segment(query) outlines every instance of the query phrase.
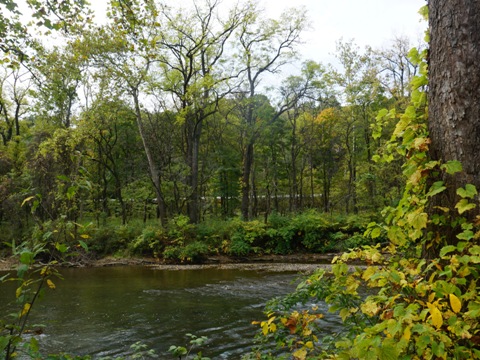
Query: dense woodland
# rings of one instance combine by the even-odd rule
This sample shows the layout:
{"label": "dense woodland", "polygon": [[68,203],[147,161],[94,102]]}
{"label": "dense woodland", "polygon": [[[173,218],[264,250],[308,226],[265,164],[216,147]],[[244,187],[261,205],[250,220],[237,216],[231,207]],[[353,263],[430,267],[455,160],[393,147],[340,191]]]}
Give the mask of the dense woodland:
{"label": "dense woodland", "polygon": [[[51,279],[59,273],[54,260],[90,252],[109,254],[124,250],[190,262],[212,252],[243,256],[258,252],[324,251],[349,249],[333,259],[331,269],[318,269],[290,295],[270,301],[259,324],[258,346],[243,359],[480,359],[480,300],[477,282],[480,272],[479,140],[480,56],[480,1],[432,0],[419,12],[429,21],[428,51],[397,37],[387,49],[359,49],[353,41],[339,40],[334,66],[296,58],[296,49],[309,22],[302,10],[290,10],[278,19],[266,19],[255,2],[240,3],[226,11],[222,2],[208,1],[183,11],[154,1],[112,0],[104,25],[95,25],[83,1],[27,1],[33,10],[32,27],[25,29],[15,0],[1,0],[6,12],[0,12],[0,48],[2,52],[0,194],[1,241],[19,262],[16,274],[2,276],[0,282],[17,281],[15,296],[19,311],[9,320],[0,320],[0,350],[11,360],[22,343],[32,305],[47,288],[56,288]],[[322,333],[320,302],[341,318],[345,331],[331,334]],[[42,358],[35,337],[24,347],[33,358]],[[172,346],[171,351],[177,357],[187,356],[188,348]],[[48,43],[37,40],[28,29],[50,36]],[[48,358],[73,359],[68,354]]]}
{"label": "dense woodland", "polygon": [[388,122],[377,116],[380,110],[401,114],[405,110],[410,93],[409,82],[419,68],[407,56],[412,45],[407,38],[393,38],[389,49],[361,49],[352,41],[338,40],[335,66],[299,59],[295,51],[310,20],[301,9],[289,9],[278,19],[267,19],[256,2],[244,2],[230,8],[216,1],[199,2],[195,8],[174,8],[152,1],[111,3],[104,26],[94,25],[88,14],[67,31],[51,32],[45,18],[47,33],[39,39],[16,39],[23,44],[21,52],[7,52],[1,65],[0,120],[0,217],[4,242],[30,234],[32,226],[64,222],[74,223],[76,238],[78,225],[93,227],[157,221],[165,227],[173,219],[183,216],[192,224],[218,219],[267,220],[271,214],[292,215],[311,209],[327,214],[373,214],[387,205],[394,205],[401,196],[404,183],[398,159],[393,159],[388,165],[375,163],[399,118],[393,116]]}

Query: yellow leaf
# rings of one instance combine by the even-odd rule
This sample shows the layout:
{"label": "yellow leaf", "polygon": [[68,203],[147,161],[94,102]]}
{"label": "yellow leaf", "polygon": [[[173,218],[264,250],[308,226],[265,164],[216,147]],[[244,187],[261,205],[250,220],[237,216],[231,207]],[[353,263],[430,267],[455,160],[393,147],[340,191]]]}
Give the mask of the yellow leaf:
{"label": "yellow leaf", "polygon": [[439,328],[443,325],[443,319],[442,314],[438,308],[433,304],[427,303],[427,305],[429,308],[431,316],[432,324],[433,325],[438,329]]}
{"label": "yellow leaf", "polygon": [[31,304],[29,303],[25,303],[24,307],[22,311],[21,316],[22,316],[26,315],[29,311],[31,307]]}
{"label": "yellow leaf", "polygon": [[312,330],[308,327],[305,327],[302,332],[302,335],[306,337],[311,335],[312,334]]}
{"label": "yellow leaf", "polygon": [[264,336],[267,336],[268,332],[269,329],[268,324],[264,323],[263,325],[262,323],[262,332]]}
{"label": "yellow leaf", "polygon": [[16,298],[19,298],[22,292],[22,287],[18,287],[16,290]]}
{"label": "yellow leaf", "polygon": [[378,272],[378,267],[376,267],[370,266],[365,269],[362,275],[362,277],[365,281],[369,280],[372,276]]}
{"label": "yellow leaf", "polygon": [[312,341],[308,341],[305,345],[307,348],[312,349],[313,349],[314,346]]}
{"label": "yellow leaf", "polygon": [[80,237],[84,239],[88,239],[91,237],[87,234],[81,234]]}
{"label": "yellow leaf", "polygon": [[408,328],[405,328],[402,338],[406,340],[407,341],[409,341],[411,337],[411,327],[406,327]]}
{"label": "yellow leaf", "polygon": [[350,311],[348,309],[344,308],[340,310],[339,314],[343,321],[345,321],[346,318],[350,316]]}
{"label": "yellow leaf", "polygon": [[305,360],[307,356],[307,350],[302,348],[294,352],[293,355],[296,360]]}
{"label": "yellow leaf", "polygon": [[361,305],[361,311],[365,314],[369,316],[375,316],[378,312],[380,309],[377,304],[373,301],[369,300],[367,301]]}
{"label": "yellow leaf", "polygon": [[422,178],[422,172],[420,169],[416,171],[410,176],[409,180],[413,185],[417,185],[420,181]]}
{"label": "yellow leaf", "polygon": [[270,333],[271,331],[272,333],[276,332],[277,328],[276,324],[275,323],[271,323],[269,326]]}
{"label": "yellow leaf", "polygon": [[49,279],[47,279],[47,284],[50,289],[55,289],[56,287],[54,283]]}
{"label": "yellow leaf", "polygon": [[433,301],[435,297],[435,293],[433,292],[429,295],[428,300],[430,303],[433,302]]}
{"label": "yellow leaf", "polygon": [[21,205],[21,207],[23,207],[25,203],[26,203],[33,199],[34,197],[35,199],[35,196],[31,196],[29,197],[24,199]]}
{"label": "yellow leaf", "polygon": [[461,301],[457,296],[453,294],[449,294],[449,298],[451,307],[454,312],[455,313],[461,312],[460,311],[462,306]]}

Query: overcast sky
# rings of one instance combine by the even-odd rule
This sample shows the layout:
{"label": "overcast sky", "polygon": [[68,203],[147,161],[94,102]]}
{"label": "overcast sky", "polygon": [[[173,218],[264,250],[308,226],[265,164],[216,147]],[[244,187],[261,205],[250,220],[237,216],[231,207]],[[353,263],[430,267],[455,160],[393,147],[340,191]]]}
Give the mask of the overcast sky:
{"label": "overcast sky", "polygon": [[[406,36],[412,39],[412,45],[416,45],[422,40],[426,24],[418,13],[419,9],[426,4],[426,0],[258,0],[265,9],[270,17],[276,18],[285,10],[293,6],[305,6],[313,27],[311,31],[305,32],[303,37],[304,43],[301,48],[302,58],[324,63],[332,62],[336,43],[341,38],[346,41],[353,39],[362,49],[369,44],[374,48],[387,47],[389,42],[396,36]],[[108,0],[91,0],[92,5],[104,13]],[[192,0],[173,0],[175,4],[187,5]],[[229,3],[235,4],[238,0],[223,0],[221,5],[229,7]]]}
{"label": "overcast sky", "polygon": [[304,58],[325,63],[332,62],[336,43],[341,38],[346,41],[353,39],[356,44],[363,48],[368,45],[374,48],[388,47],[389,42],[396,36],[406,36],[412,39],[412,45],[416,45],[423,39],[426,22],[422,20],[418,12],[421,7],[426,4],[425,0],[280,0],[261,0],[268,12],[277,17],[283,10],[293,6],[305,6],[313,26],[313,30],[306,32],[303,37],[305,42],[301,50]]}
{"label": "overcast sky", "polygon": [[[258,0],[268,16],[277,19],[283,11],[291,7],[304,6],[307,10],[308,16],[313,28],[302,35],[303,44],[298,48],[302,60],[283,68],[283,76],[299,73],[303,60],[311,60],[325,64],[337,65],[334,55],[336,48],[336,43],[341,39],[348,41],[353,40],[363,51],[366,46],[370,46],[375,49],[382,48],[388,48],[392,40],[396,37],[407,37],[411,39],[411,45],[415,46],[422,43],[427,25],[418,13],[421,7],[426,4],[426,0]],[[97,13],[104,16],[108,0],[92,0],[91,2]],[[170,4],[186,7],[194,0],[163,0]],[[221,0],[222,8],[230,8],[239,0]],[[274,85],[281,78],[272,76],[262,83],[266,85]]]}

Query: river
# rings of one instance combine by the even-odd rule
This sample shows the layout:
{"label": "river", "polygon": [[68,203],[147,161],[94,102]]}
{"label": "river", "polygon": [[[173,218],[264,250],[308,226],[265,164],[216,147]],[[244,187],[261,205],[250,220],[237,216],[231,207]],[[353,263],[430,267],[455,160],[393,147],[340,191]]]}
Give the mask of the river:
{"label": "river", "polygon": [[[208,337],[207,343],[202,347],[203,355],[216,359],[239,359],[252,347],[254,335],[258,327],[251,324],[252,320],[263,320],[262,310],[267,300],[294,290],[298,274],[291,272],[277,272],[225,269],[167,270],[131,266],[122,267],[62,269],[63,280],[55,280],[56,290],[47,291],[46,297],[36,304],[32,314],[31,323],[46,324],[45,332],[38,336],[42,349],[47,353],[65,352],[78,355],[91,355],[95,358],[110,356],[127,356],[131,353],[130,346],[139,341],[154,349],[160,358],[173,358],[166,352],[171,345],[184,346],[188,343],[187,333]],[[0,293],[0,303],[4,304],[14,296],[14,290]]]}

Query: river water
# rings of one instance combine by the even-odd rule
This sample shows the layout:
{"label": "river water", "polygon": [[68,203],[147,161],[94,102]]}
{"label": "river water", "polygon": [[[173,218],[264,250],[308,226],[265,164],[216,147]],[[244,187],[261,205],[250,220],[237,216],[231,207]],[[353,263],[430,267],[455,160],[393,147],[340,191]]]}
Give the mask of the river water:
{"label": "river water", "polygon": [[[78,355],[91,355],[95,358],[110,356],[125,356],[131,353],[130,346],[139,341],[156,351],[162,359],[173,358],[166,352],[171,345],[184,346],[188,343],[187,333],[208,337],[208,342],[202,347],[203,355],[216,359],[239,359],[251,348],[258,325],[251,325],[252,320],[263,320],[262,310],[266,302],[273,297],[287,294],[295,288],[295,281],[300,276],[294,273],[276,273],[227,269],[163,270],[144,267],[111,267],[101,268],[62,269],[63,280],[55,280],[56,290],[48,291],[46,297],[35,305],[31,322],[47,325],[43,334],[38,336],[42,349],[48,353],[65,352]],[[15,295],[14,291],[0,292],[0,304],[4,304]]]}

